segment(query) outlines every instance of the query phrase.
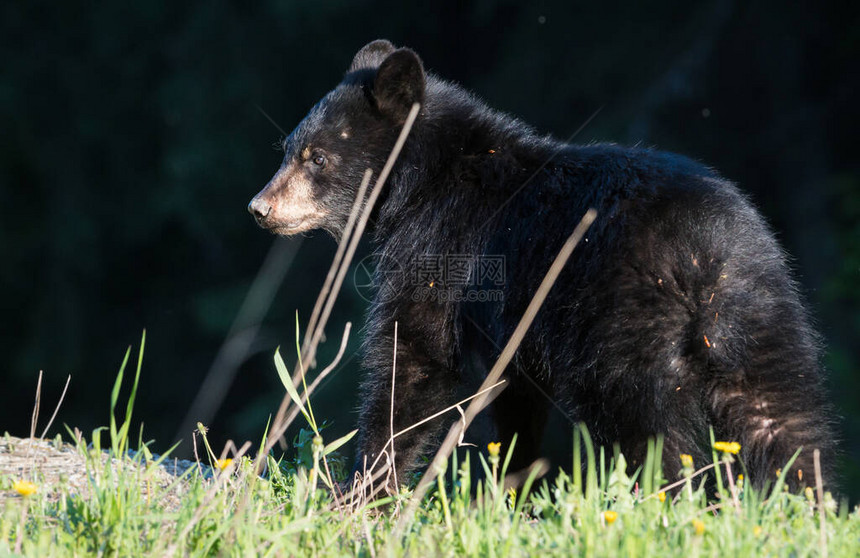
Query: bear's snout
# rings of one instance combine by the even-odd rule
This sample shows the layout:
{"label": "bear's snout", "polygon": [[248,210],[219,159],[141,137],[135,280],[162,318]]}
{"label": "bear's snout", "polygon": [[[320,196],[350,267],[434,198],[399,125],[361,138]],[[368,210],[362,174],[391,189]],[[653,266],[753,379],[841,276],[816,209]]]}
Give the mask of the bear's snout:
{"label": "bear's snout", "polygon": [[259,226],[276,234],[288,236],[318,228],[325,223],[326,211],[315,199],[311,183],[305,175],[288,166],[279,170],[264,188],[249,203],[248,210]]}
{"label": "bear's snout", "polygon": [[248,210],[258,223],[259,224],[263,223],[271,212],[272,206],[268,203],[259,197],[254,197],[248,205]]}

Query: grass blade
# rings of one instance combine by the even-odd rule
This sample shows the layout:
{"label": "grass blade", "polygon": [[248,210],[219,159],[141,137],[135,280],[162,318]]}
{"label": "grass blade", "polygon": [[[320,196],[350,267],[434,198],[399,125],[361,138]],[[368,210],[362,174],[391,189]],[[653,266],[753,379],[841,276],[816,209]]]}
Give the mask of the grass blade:
{"label": "grass blade", "polygon": [[118,373],[111,393],[110,406],[110,427],[111,445],[115,455],[119,455],[118,438],[118,434],[115,416],[115,411],[124,374],[124,371],[130,355],[131,346],[129,346],[126,352],[122,363]]}
{"label": "grass blade", "polygon": [[142,335],[141,343],[139,351],[139,356],[135,376],[130,394],[128,400],[124,421],[119,431],[119,448],[121,453],[124,452],[127,446],[128,432],[130,428],[133,409],[139,382],[142,365],[146,336],[146,330],[144,329]]}
{"label": "grass blade", "polygon": [[304,407],[301,399],[292,381],[291,377],[281,356],[278,348],[277,347],[274,357],[275,364],[278,374],[290,397],[297,406],[309,424],[311,419]]}
{"label": "grass blade", "polygon": [[323,455],[328,455],[341,447],[352,439],[357,433],[359,429],[356,429],[330,443],[325,446],[323,451]]}

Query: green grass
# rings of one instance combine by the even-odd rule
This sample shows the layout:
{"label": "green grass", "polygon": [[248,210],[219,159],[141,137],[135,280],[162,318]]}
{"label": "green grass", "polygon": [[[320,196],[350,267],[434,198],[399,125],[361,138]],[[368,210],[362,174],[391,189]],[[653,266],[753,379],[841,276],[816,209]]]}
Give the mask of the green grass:
{"label": "green grass", "polygon": [[[629,476],[622,456],[594,448],[585,430],[576,432],[571,476],[558,471],[537,482],[528,476],[518,492],[503,488],[507,461],[481,448],[451,459],[446,480],[440,478],[409,521],[403,517],[409,491],[351,509],[336,507],[322,462],[337,463],[337,452],[326,452],[309,403],[304,411],[313,428],[297,438],[287,460],[277,462],[268,455],[266,475],[256,474],[255,462],[246,456],[217,464],[207,441],[204,445],[210,466],[202,476],[195,467],[166,487],[157,483],[157,466],[145,445],[132,458],[127,451],[133,398],[129,401],[124,422],[118,426],[113,419],[122,375],[111,394],[111,425],[75,442],[89,479],[89,497],[74,494],[63,482],[49,491],[37,473],[26,478],[41,489],[28,497],[16,494],[13,484],[20,479],[0,475],[0,492],[11,496],[0,500],[0,555],[18,553],[28,556],[253,556],[533,556],[798,556],[857,556],[860,551],[860,513],[810,489],[800,494],[789,494],[780,482],[760,493],[738,485],[738,479],[727,472],[740,470],[738,462],[726,466],[727,455],[714,456],[719,464],[719,497],[706,497],[704,480],[717,469],[695,472],[690,467],[676,489],[660,496],[669,481],[661,476],[659,440],[652,443],[644,468]],[[101,433],[108,429],[110,461],[101,459]],[[469,473],[476,458],[484,473],[479,480]],[[511,447],[502,451],[509,459]]]}

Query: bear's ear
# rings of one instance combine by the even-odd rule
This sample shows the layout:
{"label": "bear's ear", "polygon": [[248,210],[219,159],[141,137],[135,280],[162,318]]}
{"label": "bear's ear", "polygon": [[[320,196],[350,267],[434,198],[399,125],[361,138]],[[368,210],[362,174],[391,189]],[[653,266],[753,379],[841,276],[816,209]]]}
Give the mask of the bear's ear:
{"label": "bear's ear", "polygon": [[356,54],[349,68],[348,73],[363,69],[373,69],[378,67],[387,56],[396,50],[393,44],[386,40],[375,40],[362,47]]}
{"label": "bear's ear", "polygon": [[393,117],[398,122],[404,122],[414,102],[423,103],[425,90],[425,76],[423,66],[421,61],[415,52],[407,48],[399,48],[386,57],[379,67],[373,86],[373,96],[376,101],[378,109],[383,113]]}

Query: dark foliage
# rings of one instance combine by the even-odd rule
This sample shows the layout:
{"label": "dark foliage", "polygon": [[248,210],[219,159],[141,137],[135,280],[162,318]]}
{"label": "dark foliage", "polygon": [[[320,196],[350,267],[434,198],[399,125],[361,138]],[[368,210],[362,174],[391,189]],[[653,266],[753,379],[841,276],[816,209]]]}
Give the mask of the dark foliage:
{"label": "dark foliage", "polygon": [[[371,38],[385,36],[420,51],[428,67],[558,138],[568,138],[601,106],[605,108],[576,136],[576,141],[611,140],[677,151],[718,166],[723,174],[744,187],[795,259],[792,264],[826,341],[831,397],[838,409],[845,456],[838,475],[851,495],[860,495],[860,343],[860,250],[857,245],[860,183],[856,153],[857,108],[858,6],[847,2],[657,3],[487,2],[467,6],[448,0],[426,4],[397,2],[209,4],[205,6],[157,1],[134,5],[31,1],[3,3],[0,13],[0,227],[3,388],[0,392],[0,430],[27,433],[37,371],[45,370],[42,425],[68,373],[73,379],[53,432],[63,432],[62,422],[87,430],[105,423],[109,389],[124,349],[148,328],[148,342],[137,408],[146,433],[163,450],[175,435],[227,335],[243,335],[250,351],[236,362],[226,401],[203,419],[213,441],[257,439],[283,394],[270,359],[276,345],[291,346],[295,309],[306,320],[335,248],[327,235],[284,242],[296,257],[259,330],[230,329],[269,245],[244,210],[249,198],[270,178],[283,137],[258,108],[288,131],[342,74],[344,61]],[[343,431],[355,422],[358,343],[362,336],[357,327],[342,366],[316,395],[317,412]],[[334,310],[318,362],[331,360],[344,322],[363,323],[365,303],[349,280]],[[551,435],[541,451],[563,466],[569,464],[570,424],[554,406],[549,413]],[[179,455],[191,456],[190,429],[185,429]]]}

